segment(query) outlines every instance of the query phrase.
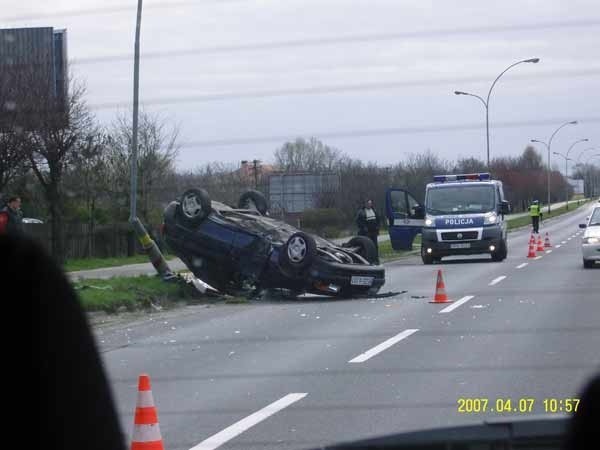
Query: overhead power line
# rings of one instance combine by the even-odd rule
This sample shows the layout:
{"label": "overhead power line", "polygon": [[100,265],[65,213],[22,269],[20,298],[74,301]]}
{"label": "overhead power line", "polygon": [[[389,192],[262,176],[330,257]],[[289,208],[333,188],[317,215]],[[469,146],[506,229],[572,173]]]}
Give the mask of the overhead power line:
{"label": "overhead power line", "polygon": [[[452,85],[456,87],[470,83],[485,83],[489,82],[490,77],[476,77],[446,78],[427,80],[413,80],[393,82],[363,83],[314,87],[271,90],[264,90],[198,95],[190,95],[182,97],[174,97],[152,98],[142,101],[145,106],[153,105],[182,104],[198,103],[218,101],[263,98],[270,98],[288,96],[329,94],[383,90],[423,86]],[[515,81],[578,77],[595,76],[600,74],[600,67],[580,70],[571,70],[511,76]],[[96,103],[89,106],[93,109],[100,110],[129,107],[129,101],[117,102]]]}
{"label": "overhead power line", "polygon": [[[280,143],[302,137],[315,137],[319,139],[348,138],[357,138],[392,135],[404,135],[430,133],[478,130],[483,128],[483,123],[475,124],[457,124],[426,126],[400,127],[339,131],[326,131],[306,133],[289,133],[284,135],[207,140],[189,141],[182,144],[181,148],[192,148],[215,147],[232,146],[271,143]],[[494,124],[494,128],[509,128],[551,126],[565,122],[566,118],[553,118],[536,120],[500,122]],[[580,124],[600,123],[600,116],[598,117],[589,117],[578,120]]]}
{"label": "overhead power line", "polygon": [[[83,16],[111,14],[127,12],[135,13],[138,5],[134,2],[130,2],[109,6],[90,8],[72,9],[68,9],[44,13],[35,13],[24,15],[19,15],[2,18],[2,21],[7,22],[27,21],[52,18],[77,17]],[[144,3],[144,10],[161,9],[168,9],[176,7],[203,6],[208,5],[212,6],[227,3],[247,2],[247,0],[177,0],[179,1]]]}
{"label": "overhead power line", "polygon": [[[541,23],[532,23],[513,25],[506,25],[452,29],[422,30],[391,33],[381,33],[357,35],[330,37],[323,37],[272,42],[261,42],[238,45],[230,45],[210,46],[187,49],[174,49],[166,51],[148,51],[141,54],[142,59],[151,59],[193,55],[198,54],[206,54],[253,51],[330,45],[392,41],[406,39],[426,38],[464,35],[547,30],[563,28],[574,28],[600,26],[600,19],[585,19],[581,20]],[[130,61],[134,56],[130,54],[120,54],[81,58],[73,60],[73,64],[90,64],[114,61]]]}

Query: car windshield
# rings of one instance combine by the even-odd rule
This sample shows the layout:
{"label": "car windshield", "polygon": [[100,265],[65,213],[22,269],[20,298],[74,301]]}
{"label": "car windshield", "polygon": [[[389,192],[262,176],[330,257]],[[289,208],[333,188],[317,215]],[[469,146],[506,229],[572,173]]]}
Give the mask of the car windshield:
{"label": "car windshield", "polygon": [[590,218],[588,226],[600,226],[600,208],[595,208]]}
{"label": "car windshield", "polygon": [[429,189],[426,196],[426,209],[427,213],[432,215],[478,213],[483,213],[495,210],[496,206],[494,186],[488,185],[455,185],[457,186],[436,187]]}

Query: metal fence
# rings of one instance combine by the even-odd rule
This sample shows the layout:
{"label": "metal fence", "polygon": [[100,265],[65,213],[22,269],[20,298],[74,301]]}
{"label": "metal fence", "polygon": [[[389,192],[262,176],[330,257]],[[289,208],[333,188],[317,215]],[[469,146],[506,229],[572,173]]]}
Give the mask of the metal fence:
{"label": "metal fence", "polygon": [[[133,251],[140,253],[142,249],[137,240],[130,241],[131,227],[128,223],[120,223],[104,225],[95,225],[93,235],[91,234],[89,224],[79,223],[65,225],[65,253],[67,259],[120,257],[128,255],[130,245],[134,245]],[[28,223],[23,225],[24,232],[38,241],[50,252],[51,248],[51,225],[47,223],[41,224]],[[152,236],[158,240],[157,244],[162,248],[162,243],[158,237],[156,230],[149,230]]]}

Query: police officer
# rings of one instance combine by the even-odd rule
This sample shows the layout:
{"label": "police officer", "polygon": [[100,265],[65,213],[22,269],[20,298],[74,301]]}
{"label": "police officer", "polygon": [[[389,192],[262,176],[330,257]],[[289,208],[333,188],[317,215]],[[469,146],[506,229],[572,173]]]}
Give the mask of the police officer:
{"label": "police officer", "polygon": [[21,199],[17,196],[10,196],[5,206],[0,211],[0,233],[13,234],[22,232],[22,216],[20,208],[21,206]]}
{"label": "police officer", "polygon": [[356,219],[358,230],[358,235],[369,237],[374,243],[376,251],[377,261],[379,261],[378,240],[380,221],[379,217],[373,207],[373,202],[369,199],[365,204],[365,206],[359,210]]}
{"label": "police officer", "polygon": [[534,200],[530,206],[529,207],[529,212],[532,220],[532,224],[534,233],[539,234],[539,225],[542,215],[542,213],[540,205],[538,200]]}

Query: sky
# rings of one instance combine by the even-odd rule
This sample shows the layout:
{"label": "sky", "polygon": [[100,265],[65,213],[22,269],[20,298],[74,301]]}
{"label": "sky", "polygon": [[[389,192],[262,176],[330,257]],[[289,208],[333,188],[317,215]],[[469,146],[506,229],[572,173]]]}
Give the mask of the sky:
{"label": "sky", "polygon": [[[239,164],[241,160],[273,161],[273,152],[287,140],[313,136],[355,158],[384,165],[395,164],[410,155],[429,151],[449,161],[465,156],[486,159],[485,107],[478,98],[454,95],[455,89],[486,97],[495,78],[511,64],[529,58],[540,58],[539,64],[518,63],[499,79],[492,91],[489,105],[490,157],[519,155],[532,139],[546,141],[563,122],[576,120],[580,123],[562,128],[552,140],[552,150],[565,154],[578,139],[590,139],[573,145],[569,156],[577,158],[588,147],[599,147],[583,154],[581,161],[600,151],[600,3],[596,0],[460,0],[164,0],[145,0],[141,32],[140,101],[146,111],[158,114],[179,127],[181,147],[176,165],[184,171],[211,162]],[[0,28],[48,26],[67,29],[69,57],[73,74],[87,84],[89,105],[101,123],[109,124],[117,114],[130,112],[133,94],[133,46],[137,0],[0,0]],[[552,155],[552,165],[563,169],[565,159]],[[547,149],[537,143],[537,147],[547,159]]]}

